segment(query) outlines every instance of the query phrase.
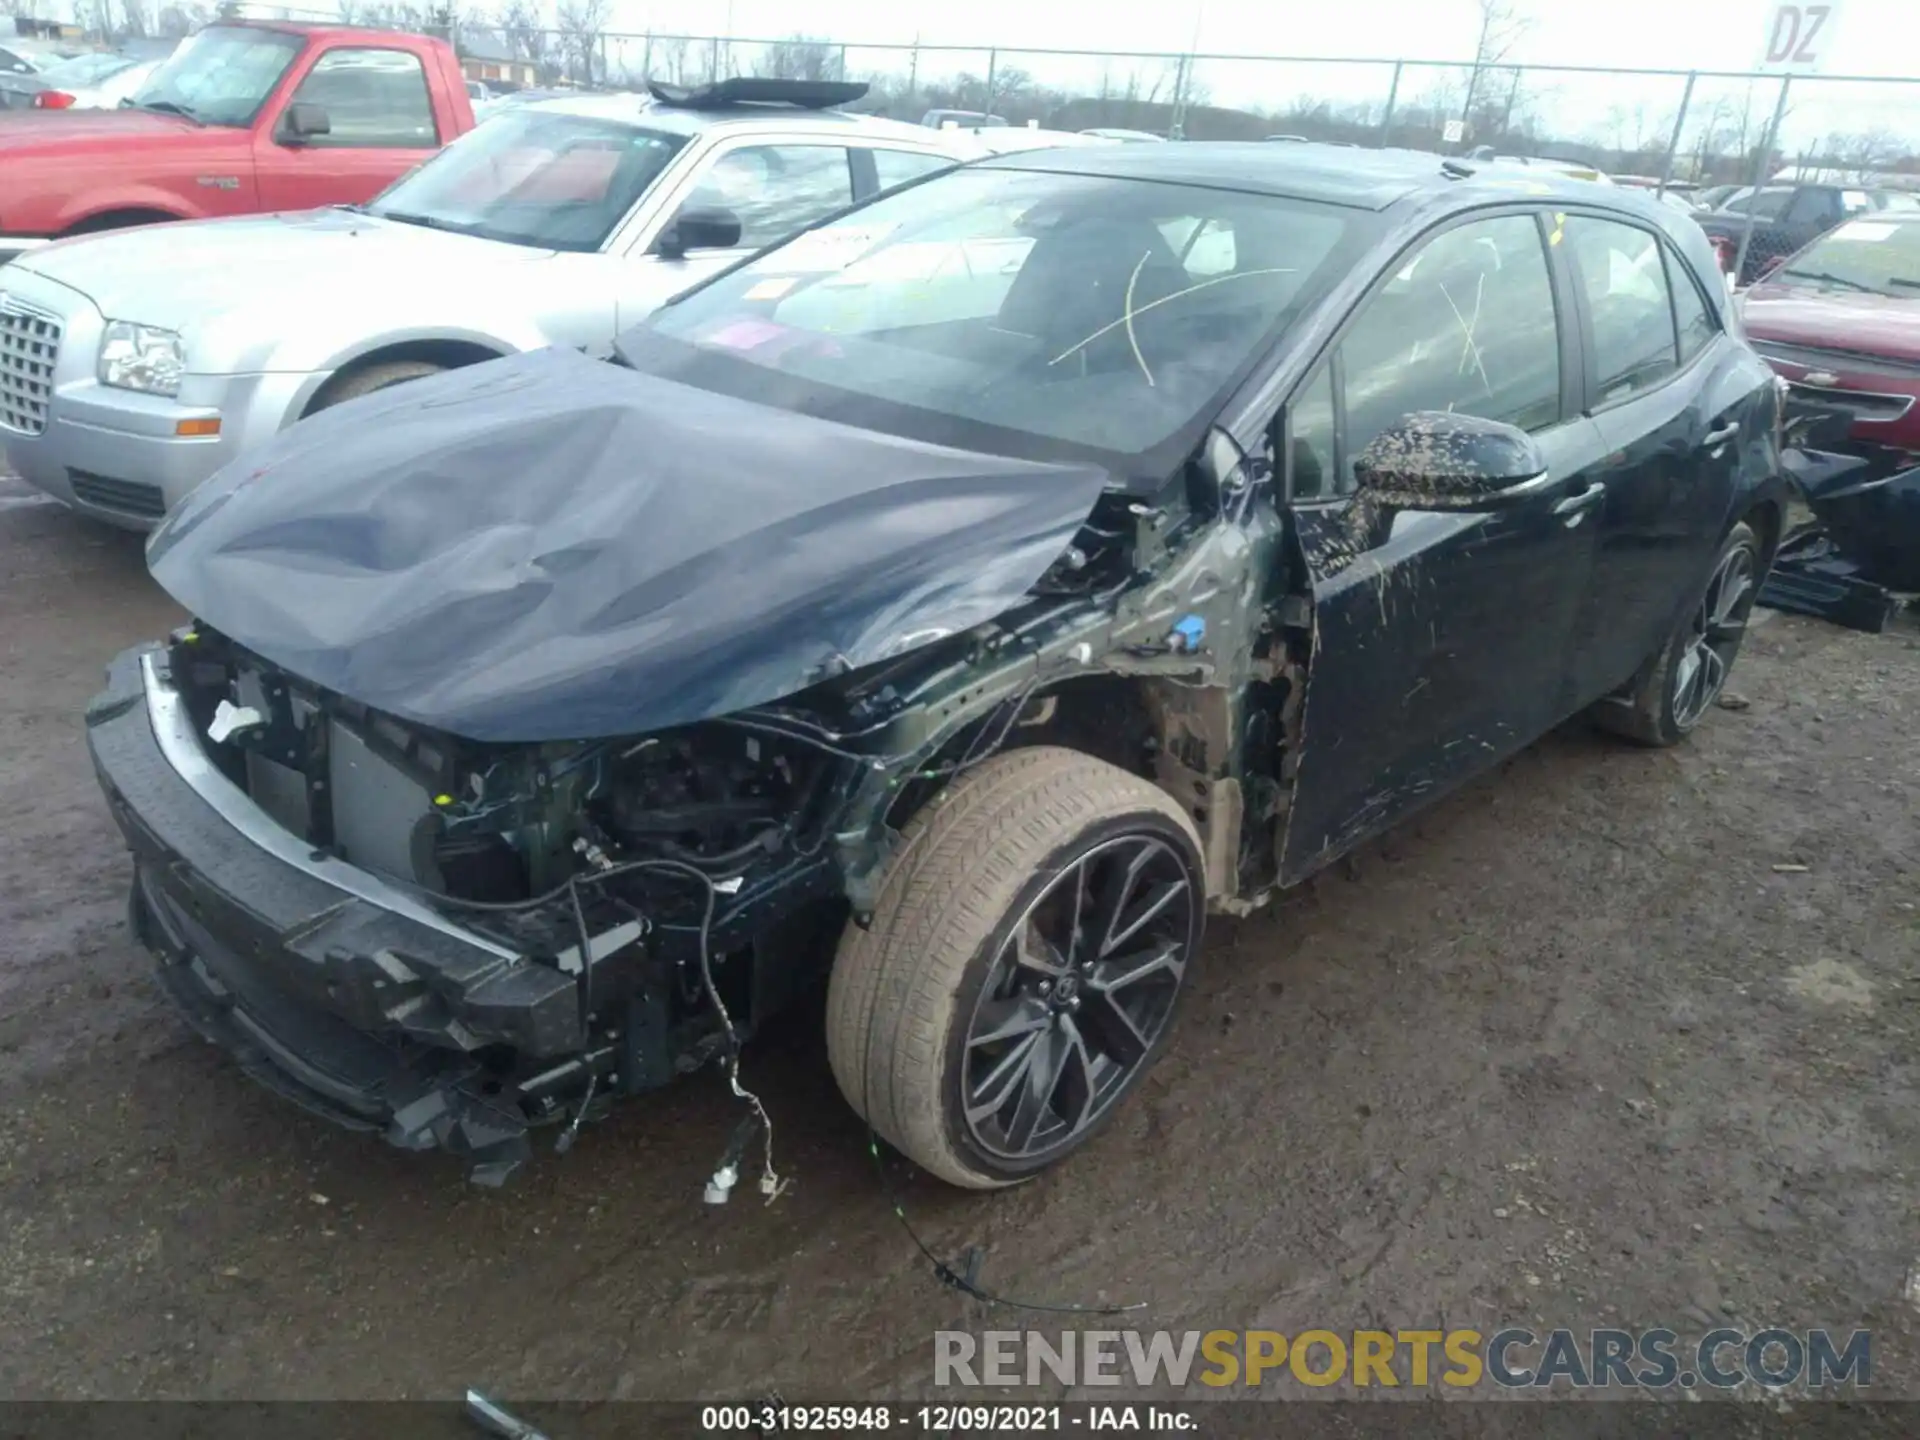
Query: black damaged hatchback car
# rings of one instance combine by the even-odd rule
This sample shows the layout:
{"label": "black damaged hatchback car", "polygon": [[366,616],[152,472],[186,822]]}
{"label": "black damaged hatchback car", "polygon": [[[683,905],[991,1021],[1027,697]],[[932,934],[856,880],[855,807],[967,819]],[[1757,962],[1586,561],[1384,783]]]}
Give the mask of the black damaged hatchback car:
{"label": "black damaged hatchback car", "polygon": [[412,1148],[446,1147],[496,1183],[529,1155],[535,1126],[566,1127],[712,1062],[737,1074],[740,1043],[799,991],[826,978],[830,1061],[847,1101],[898,1150],[957,1186],[1019,1182],[1088,1141],[1163,1048],[1209,912],[1244,913],[1579,712],[1643,745],[1676,744],[1711,711],[1783,520],[1780,394],[1739,332],[1705,236],[1689,219],[1620,190],[1410,155],[1308,146],[1182,144],[1025,153],[930,177],[825,221],[688,294],[624,337],[612,364],[557,350],[492,361],[330,409],[213,478],[152,538],[152,573],[197,618],[167,642],[121,655],[86,720],[98,773],[135,856],[132,921],[185,1015],[254,1076],[314,1111]]}

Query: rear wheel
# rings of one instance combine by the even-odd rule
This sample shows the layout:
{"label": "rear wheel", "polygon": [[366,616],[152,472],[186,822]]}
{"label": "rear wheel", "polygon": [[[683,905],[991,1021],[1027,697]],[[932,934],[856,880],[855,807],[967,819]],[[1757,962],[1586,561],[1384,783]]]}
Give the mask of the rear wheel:
{"label": "rear wheel", "polygon": [[413,380],[440,373],[446,367],[427,361],[392,361],[368,365],[336,377],[327,383],[315,400],[308,413],[315,413],[343,402]]}
{"label": "rear wheel", "polygon": [[1758,594],[1761,562],[1759,541],[1752,527],[1744,522],[1735,525],[1722,546],[1699,601],[1680,621],[1654,663],[1643,671],[1627,694],[1601,702],[1592,713],[1595,721],[1604,728],[1642,744],[1665,747],[1677,744],[1701,722],[1721,693],[1743,641],[1748,618]]}
{"label": "rear wheel", "polygon": [[883,1138],[923,1167],[956,1185],[988,1189],[1024,1180],[1087,1143],[1150,1066],[1169,1032],[1188,967],[1199,946],[1206,903],[1199,845],[1191,822],[1168,795],[1139,777],[1077,752],[1039,746],[996,758],[967,773],[911,821],[884,878],[870,928],[847,927],[829,987],[829,1052],[842,1093]]}

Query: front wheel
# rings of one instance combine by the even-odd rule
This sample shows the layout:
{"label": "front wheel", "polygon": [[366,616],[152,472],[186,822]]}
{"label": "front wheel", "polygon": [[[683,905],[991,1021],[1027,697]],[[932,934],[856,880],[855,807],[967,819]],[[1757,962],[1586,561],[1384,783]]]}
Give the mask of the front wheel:
{"label": "front wheel", "polygon": [[910,821],[884,877],[870,928],[849,924],[838,951],[829,988],[828,1049],[840,1090],[883,1138],[927,1170],[961,1187],[994,1188],[1024,1180],[1087,1143],[1150,1066],[1167,1035],[1204,926],[1205,890],[1197,832],[1176,801],[1145,780],[1079,752],[1038,746],[1011,752],[970,770]]}
{"label": "front wheel", "polygon": [[334,377],[321,391],[309,408],[310,415],[342,403],[401,384],[441,373],[445,367],[428,361],[392,361],[363,366]]}
{"label": "front wheel", "polygon": [[1679,743],[1700,723],[1721,693],[1744,638],[1748,618],[1758,594],[1761,564],[1759,541],[1753,529],[1743,521],[1734,526],[1723,543],[1698,602],[1683,616],[1652,666],[1643,670],[1625,695],[1604,700],[1594,708],[1593,719],[1604,728],[1645,745],[1665,747]]}

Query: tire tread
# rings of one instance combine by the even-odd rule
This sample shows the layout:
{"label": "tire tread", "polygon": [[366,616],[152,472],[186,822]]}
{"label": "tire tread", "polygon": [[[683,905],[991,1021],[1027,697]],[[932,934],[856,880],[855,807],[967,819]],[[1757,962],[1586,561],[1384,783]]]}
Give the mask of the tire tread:
{"label": "tire tread", "polygon": [[967,966],[1038,866],[1076,834],[1103,818],[1148,810],[1175,821],[1199,855],[1200,843],[1192,821],[1172,797],[1150,782],[1081,752],[1043,745],[1006,752],[967,772],[912,817],[881,881],[871,928],[847,925],[828,986],[828,1041],[831,1066],[845,1098],[890,1144],[936,1175],[964,1188],[986,1188],[1008,1183],[971,1167],[949,1142],[942,1105],[944,1051]]}

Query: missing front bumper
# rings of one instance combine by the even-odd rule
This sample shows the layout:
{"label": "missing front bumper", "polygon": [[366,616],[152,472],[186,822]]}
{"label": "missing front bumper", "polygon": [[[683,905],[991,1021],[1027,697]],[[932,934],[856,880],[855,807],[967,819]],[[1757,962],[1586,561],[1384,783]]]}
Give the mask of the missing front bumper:
{"label": "missing front bumper", "polygon": [[443,1148],[470,1161],[476,1181],[498,1183],[529,1155],[527,1129],[554,1109],[551,1091],[535,1103],[518,1080],[531,1070],[566,1070],[585,1046],[575,980],[456,924],[367,872],[312,851],[269,819],[207,759],[157,650],[128,651],[110,666],[107,688],[87,710],[88,741],[100,782],[137,862],[131,913],[135,935],[156,955],[161,983],[197,1031],[234,1054],[249,1075],[316,1114],[408,1149]]}

